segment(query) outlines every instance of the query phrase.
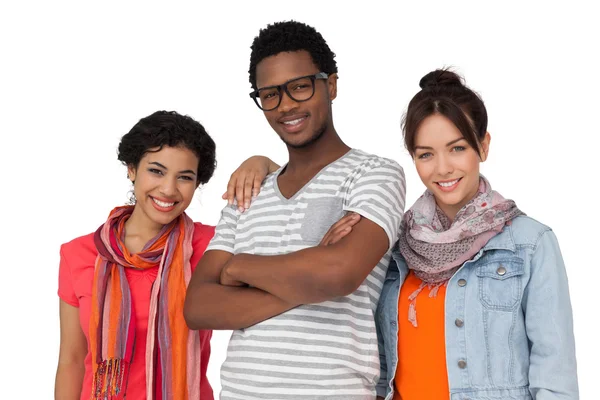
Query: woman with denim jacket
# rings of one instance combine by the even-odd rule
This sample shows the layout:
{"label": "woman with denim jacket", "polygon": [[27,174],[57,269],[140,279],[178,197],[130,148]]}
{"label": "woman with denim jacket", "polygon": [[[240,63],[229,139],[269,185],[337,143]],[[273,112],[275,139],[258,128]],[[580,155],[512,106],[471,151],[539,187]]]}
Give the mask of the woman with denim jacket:
{"label": "woman with denim jacket", "polygon": [[[492,400],[511,399],[524,400],[579,399],[578,390],[572,316],[566,272],[556,237],[550,228],[525,215],[513,202],[502,197],[479,172],[479,164],[488,158],[490,138],[487,128],[487,112],[482,100],[450,70],[435,70],[420,80],[421,91],[411,100],[403,122],[405,144],[415,163],[417,171],[427,190],[405,214],[399,242],[395,245],[376,315],[380,355],[380,380],[376,387],[378,399],[393,400]],[[264,176],[280,167],[265,157],[252,157],[233,174],[223,197],[249,208],[252,195],[256,195]],[[357,221],[344,218],[332,228],[332,243],[343,238]]]}
{"label": "woman with denim jacket", "polygon": [[485,106],[480,98],[464,84],[459,76],[447,70],[435,70],[420,80],[421,91],[410,101],[403,123],[405,145],[414,160],[417,171],[427,190],[404,215],[400,240],[395,246],[376,315],[380,350],[380,381],[376,389],[379,398],[408,400],[551,399],[578,399],[578,390],[572,316],[566,272],[557,240],[552,230],[521,212],[513,201],[503,198],[479,172],[479,164],[487,159],[490,143]]}

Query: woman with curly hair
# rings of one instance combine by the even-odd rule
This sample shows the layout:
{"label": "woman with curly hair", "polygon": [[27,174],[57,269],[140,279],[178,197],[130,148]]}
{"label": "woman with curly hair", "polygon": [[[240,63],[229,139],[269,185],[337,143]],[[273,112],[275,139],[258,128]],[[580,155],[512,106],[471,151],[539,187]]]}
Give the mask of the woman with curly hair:
{"label": "woman with curly hair", "polygon": [[89,399],[212,400],[213,394],[206,373],[210,350],[211,331],[189,331],[183,316],[183,304],[187,287],[192,273],[214,233],[214,227],[193,222],[185,213],[198,186],[207,183],[215,170],[215,144],[202,125],[191,118],[174,112],[159,111],[139,121],[121,140],[117,157],[126,167],[133,186],[133,204],[114,208],[104,223],[93,233],[75,239],[62,245],[60,254],[59,285],[61,339],[54,398],[61,400]]}

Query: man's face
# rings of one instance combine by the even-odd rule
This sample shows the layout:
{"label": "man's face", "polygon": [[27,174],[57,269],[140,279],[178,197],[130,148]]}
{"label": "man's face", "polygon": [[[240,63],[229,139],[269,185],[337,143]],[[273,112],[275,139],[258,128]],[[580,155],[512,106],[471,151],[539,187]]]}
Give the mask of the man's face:
{"label": "man's face", "polygon": [[[270,111],[263,111],[270,125],[280,137],[289,147],[296,148],[305,147],[315,142],[323,135],[331,121],[331,102],[336,96],[337,88],[335,74],[326,80],[320,79],[314,80],[314,95],[307,101],[298,102],[290,98],[285,91],[281,90],[281,101],[278,107]],[[257,87],[262,88],[279,85],[296,78],[316,74],[320,72],[307,51],[302,50],[294,52],[285,52],[263,59],[256,67]]]}

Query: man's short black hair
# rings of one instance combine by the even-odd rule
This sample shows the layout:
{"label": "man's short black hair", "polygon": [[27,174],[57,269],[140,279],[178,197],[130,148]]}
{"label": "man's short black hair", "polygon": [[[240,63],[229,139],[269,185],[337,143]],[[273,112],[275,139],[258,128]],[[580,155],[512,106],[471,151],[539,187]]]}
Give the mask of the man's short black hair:
{"label": "man's short black hair", "polygon": [[259,62],[268,57],[276,55],[282,52],[291,52],[303,50],[307,51],[311,56],[313,61],[320,71],[329,74],[333,74],[338,72],[334,54],[329,47],[321,34],[312,27],[300,22],[294,21],[287,21],[283,22],[278,22],[268,25],[265,29],[261,29],[258,36],[254,38],[251,48],[251,52],[249,74],[249,79],[253,89],[257,89],[256,82],[256,67]]}

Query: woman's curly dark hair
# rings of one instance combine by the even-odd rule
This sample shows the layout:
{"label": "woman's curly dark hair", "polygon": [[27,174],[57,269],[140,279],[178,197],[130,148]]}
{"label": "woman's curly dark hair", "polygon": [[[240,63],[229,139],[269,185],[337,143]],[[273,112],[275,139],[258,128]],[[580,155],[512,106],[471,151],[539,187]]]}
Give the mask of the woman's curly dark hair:
{"label": "woman's curly dark hair", "polygon": [[295,21],[286,21],[270,24],[264,29],[260,30],[259,35],[255,37],[251,46],[251,50],[249,74],[249,79],[253,89],[257,89],[256,84],[256,67],[259,62],[268,57],[276,55],[282,52],[291,52],[305,50],[310,54],[313,61],[320,71],[330,75],[338,72],[335,55],[329,47],[321,34],[312,27],[303,23]]}
{"label": "woman's curly dark hair", "polygon": [[197,178],[197,184],[206,184],[212,176],[216,167],[216,144],[201,124],[190,117],[182,115],[174,111],[158,111],[140,120],[127,134],[122,137],[118,150],[118,159],[125,165],[138,167],[140,161],[145,154],[151,151],[160,151],[164,146],[173,147],[183,147],[192,151],[199,159]]}

